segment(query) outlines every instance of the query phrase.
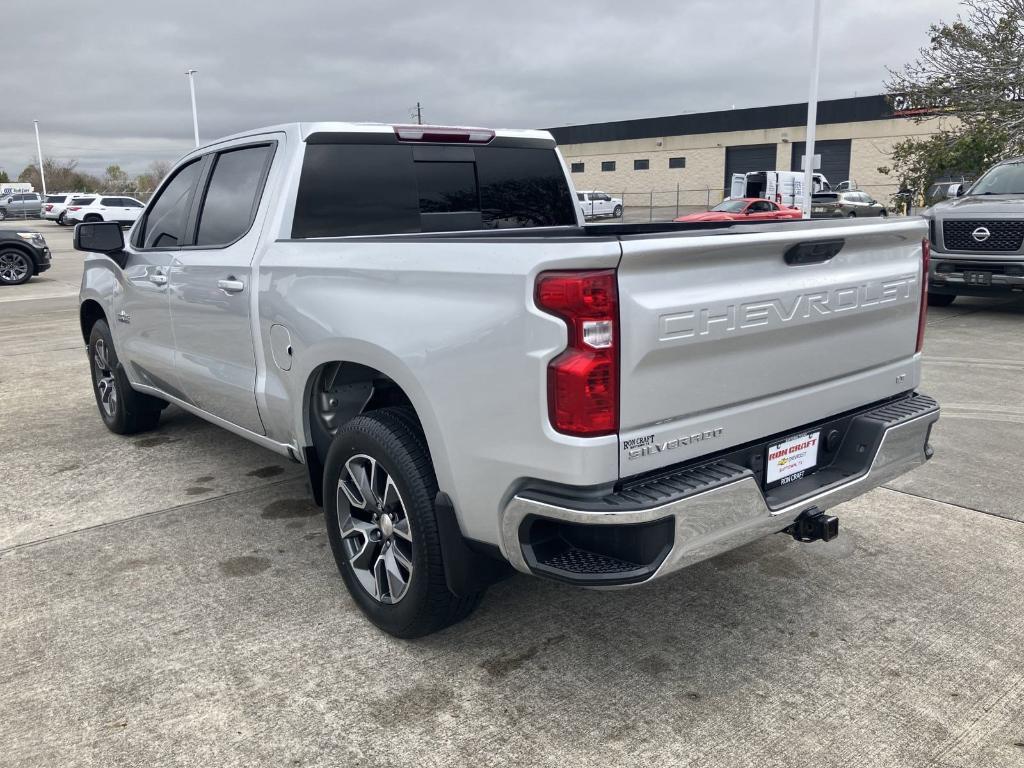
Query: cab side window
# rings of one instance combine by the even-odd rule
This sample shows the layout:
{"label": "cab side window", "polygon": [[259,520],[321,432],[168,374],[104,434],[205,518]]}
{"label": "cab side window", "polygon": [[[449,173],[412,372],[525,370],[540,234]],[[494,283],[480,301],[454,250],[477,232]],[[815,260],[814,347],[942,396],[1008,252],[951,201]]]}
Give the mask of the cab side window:
{"label": "cab side window", "polygon": [[197,159],[179,169],[170,181],[162,190],[147,214],[136,245],[143,248],[174,247],[184,244],[187,233],[188,217],[194,192],[200,175],[201,161]]}
{"label": "cab side window", "polygon": [[217,155],[200,213],[196,245],[205,246],[227,245],[237,240],[247,232],[251,226],[262,193],[263,181],[269,160],[272,155],[272,145],[261,145],[226,151]]}

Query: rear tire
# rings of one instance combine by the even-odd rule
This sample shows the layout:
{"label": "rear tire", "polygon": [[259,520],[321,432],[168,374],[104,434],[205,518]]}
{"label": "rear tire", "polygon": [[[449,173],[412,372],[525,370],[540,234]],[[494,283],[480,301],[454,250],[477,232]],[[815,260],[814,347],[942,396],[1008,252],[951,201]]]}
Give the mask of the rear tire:
{"label": "rear tire", "polygon": [[66,226],[66,216],[65,212],[61,212],[58,217],[56,223],[60,226]]}
{"label": "rear tire", "polygon": [[857,216],[856,212],[851,212],[848,214],[848,218],[856,218]]}
{"label": "rear tire", "polygon": [[945,307],[950,306],[956,299],[956,294],[944,294],[928,293],[928,306]]}
{"label": "rear tire", "polygon": [[7,213],[5,209],[0,209],[0,221],[4,221],[7,217]]}
{"label": "rear tire", "polygon": [[434,508],[438,487],[426,443],[413,413],[408,408],[384,408],[357,417],[341,427],[333,441],[325,461],[323,495],[326,526],[336,563],[351,597],[371,622],[394,637],[411,638],[424,636],[462,620],[473,611],[483,594],[483,588],[467,598],[454,595],[447,587]]}
{"label": "rear tire", "polygon": [[135,391],[131,387],[123,367],[116,354],[109,328],[105,320],[98,320],[91,329],[88,347],[94,394],[102,420],[109,430],[117,434],[132,434],[151,430],[157,426],[161,410],[167,405],[164,401]]}
{"label": "rear tire", "polygon": [[98,222],[103,220],[99,214],[89,214],[84,217],[83,222]]}

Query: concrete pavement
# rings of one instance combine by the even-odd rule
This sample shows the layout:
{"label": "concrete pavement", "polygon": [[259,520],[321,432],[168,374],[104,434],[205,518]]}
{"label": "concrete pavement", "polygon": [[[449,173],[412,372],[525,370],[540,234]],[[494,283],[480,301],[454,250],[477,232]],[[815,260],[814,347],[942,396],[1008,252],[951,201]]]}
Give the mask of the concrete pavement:
{"label": "concrete pavement", "polygon": [[1024,475],[1017,469],[1024,432],[1024,302],[964,301],[930,313],[924,391],[941,399],[945,412],[933,435],[936,458],[910,475],[838,508],[843,534],[831,544],[800,545],[778,535],[698,565],[651,587],[619,592],[590,592],[518,576],[492,587],[477,613],[460,625],[418,642],[397,641],[369,626],[349,599],[331,558],[320,512],[307,502],[299,467],[172,408],[157,432],[124,439],[107,433],[95,412],[74,305],[82,257],[69,250],[70,232],[37,222],[56,252],[54,270],[20,288],[0,290],[0,403],[0,649],[0,764],[16,766],[310,765],[775,766],[1024,766],[1024,620],[1019,599],[1024,581]]}

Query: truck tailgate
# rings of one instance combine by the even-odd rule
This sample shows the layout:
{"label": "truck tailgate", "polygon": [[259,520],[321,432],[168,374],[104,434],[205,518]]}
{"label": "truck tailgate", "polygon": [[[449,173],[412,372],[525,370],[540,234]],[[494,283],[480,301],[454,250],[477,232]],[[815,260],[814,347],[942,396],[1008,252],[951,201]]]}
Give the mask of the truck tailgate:
{"label": "truck tailgate", "polygon": [[[623,237],[619,272],[621,363],[620,408],[620,476],[630,476],[773,435],[913,389],[919,384],[919,356],[915,351],[921,296],[921,249],[928,228],[921,218],[900,221],[772,224],[754,232],[740,228],[708,235],[697,232]],[[785,253],[800,243],[843,241],[839,253],[818,264],[787,264]]]}

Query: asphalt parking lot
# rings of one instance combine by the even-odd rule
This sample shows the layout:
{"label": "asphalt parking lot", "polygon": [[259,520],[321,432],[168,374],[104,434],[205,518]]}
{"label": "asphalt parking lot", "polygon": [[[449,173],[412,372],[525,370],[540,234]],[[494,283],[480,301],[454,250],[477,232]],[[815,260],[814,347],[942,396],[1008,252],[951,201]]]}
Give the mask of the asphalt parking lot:
{"label": "asphalt parking lot", "polygon": [[917,471],[838,508],[843,533],[835,543],[802,545],[777,535],[706,562],[647,588],[595,593],[519,576],[495,585],[470,620],[421,641],[399,641],[374,629],[356,610],[334,566],[319,511],[306,500],[301,468],[171,407],[156,432],[124,439],[106,432],[96,412],[76,313],[82,257],[70,249],[70,231],[33,221],[55,250],[55,268],[24,286],[0,289],[0,596],[0,764],[14,766],[455,766],[1024,766],[1024,471],[1024,301],[965,300],[930,312],[923,390],[941,400],[944,415],[932,435],[936,458]]}

